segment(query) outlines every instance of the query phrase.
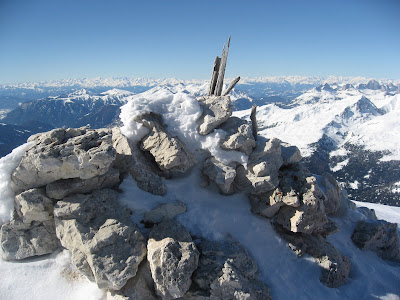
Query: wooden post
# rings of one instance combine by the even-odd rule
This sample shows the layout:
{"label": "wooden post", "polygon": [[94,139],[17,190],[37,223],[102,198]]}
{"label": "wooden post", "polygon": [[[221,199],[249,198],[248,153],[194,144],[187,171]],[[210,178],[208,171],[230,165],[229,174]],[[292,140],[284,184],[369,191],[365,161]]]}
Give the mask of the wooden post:
{"label": "wooden post", "polygon": [[227,60],[229,50],[230,42],[230,38],[232,37],[229,37],[228,42],[226,49],[225,48],[225,44],[224,46],[223,53],[219,70],[218,78],[215,90],[215,95],[217,96],[221,96],[223,85],[224,78]]}
{"label": "wooden post", "polygon": [[225,91],[224,90],[223,96],[225,96],[229,94],[229,93],[239,81],[240,80],[240,76],[239,76],[233,80]]}
{"label": "wooden post", "polygon": [[253,105],[251,109],[251,113],[250,118],[252,123],[252,127],[253,135],[254,138],[257,142],[258,128],[256,117],[256,113],[257,105]]}
{"label": "wooden post", "polygon": [[214,95],[219,71],[220,66],[221,58],[217,56],[215,60],[213,69],[211,81],[210,83],[209,96]]}

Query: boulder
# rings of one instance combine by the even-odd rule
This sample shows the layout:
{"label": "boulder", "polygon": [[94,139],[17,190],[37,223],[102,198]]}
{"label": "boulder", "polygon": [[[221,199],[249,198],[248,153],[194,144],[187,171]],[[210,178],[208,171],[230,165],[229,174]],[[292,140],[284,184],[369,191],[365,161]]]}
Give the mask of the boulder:
{"label": "boulder", "polygon": [[326,196],[325,200],[324,201],[325,212],[327,215],[334,214],[339,210],[342,204],[342,200],[345,196],[343,195],[342,190],[335,178],[329,173],[323,173],[321,183],[323,191]]}
{"label": "boulder", "polygon": [[155,224],[175,218],[176,216],[185,212],[186,212],[186,206],[184,202],[179,201],[178,200],[176,204],[172,203],[161,204],[152,210],[145,213],[143,219],[143,221],[146,225],[146,223]]}
{"label": "boulder", "polygon": [[222,124],[219,128],[227,132],[227,136],[222,141],[221,148],[228,150],[235,150],[240,151],[246,154],[246,155],[250,155],[256,145],[256,142],[253,135],[252,128],[251,124],[245,120],[235,117],[230,117],[227,121]]}
{"label": "boulder", "polygon": [[96,282],[99,288],[107,288],[117,290],[121,289],[129,279],[135,276],[139,265],[146,255],[145,240],[134,223],[130,220],[130,212],[117,204],[117,192],[107,189],[93,191],[90,195],[79,194],[67,197],[57,202],[54,211],[57,235],[61,242],[62,246],[71,251],[73,262],[81,272],[91,280]]}
{"label": "boulder", "polygon": [[86,194],[98,189],[111,188],[120,184],[120,173],[118,169],[111,168],[108,172],[103,175],[96,176],[88,179],[72,178],[74,179],[63,179],[50,183],[46,185],[46,193],[48,197],[55,199],[62,199],[70,195],[75,194]]}
{"label": "boulder", "polygon": [[166,185],[162,180],[160,176],[161,172],[146,159],[144,155],[140,150],[138,146],[130,142],[121,132],[119,128],[114,128],[112,138],[113,146],[116,150],[116,159],[114,163],[115,167],[118,168],[123,175],[129,173],[135,180],[139,188],[150,193],[157,195],[164,196],[167,191]]}
{"label": "boulder", "polygon": [[367,218],[367,219],[376,220],[377,220],[377,217],[374,209],[372,209],[365,207],[358,207],[355,209]]}
{"label": "boulder", "polygon": [[111,130],[100,129],[98,130],[90,130],[85,128],[77,129],[64,129],[60,128],[45,133],[32,136],[29,140],[34,143],[26,152],[19,165],[14,171],[11,177],[14,191],[23,191],[35,187],[39,187],[61,179],[78,178],[87,179],[107,173],[115,158],[116,153],[111,141],[112,137]]}
{"label": "boulder", "polygon": [[198,98],[199,103],[203,109],[203,113],[199,120],[198,119],[199,125],[198,131],[200,135],[206,135],[210,133],[217,127],[226,121],[232,114],[233,110],[233,106],[229,96],[206,96]]}
{"label": "boulder", "polygon": [[247,165],[247,169],[243,166],[239,166],[237,169],[237,175],[235,180],[235,184],[239,190],[242,190],[254,194],[264,193],[275,189],[279,183],[278,172],[283,163],[283,160],[281,154],[281,141],[275,138],[268,140],[260,140],[250,156],[249,157],[249,161]]}
{"label": "boulder", "polygon": [[299,256],[306,254],[308,254],[315,258],[321,269],[321,274],[320,281],[327,286],[332,288],[336,288],[346,283],[348,277],[350,272],[351,264],[349,258],[343,255],[325,239],[319,235],[299,233],[294,233],[287,230],[275,223],[275,230],[289,243],[289,247]]}
{"label": "boulder", "polygon": [[188,291],[192,283],[191,278],[192,274],[198,265],[199,253],[189,234],[182,224],[172,220],[169,220],[155,225],[149,236],[147,258],[150,264],[151,273],[155,284],[156,294],[163,299],[173,299],[181,297]]}
{"label": "boulder", "polygon": [[219,189],[222,194],[231,194],[234,192],[234,188],[233,183],[236,176],[236,163],[234,162],[227,165],[222,163],[213,157],[209,157],[211,158],[206,159],[203,164],[202,173],[208,177],[211,180],[216,183]]}
{"label": "boulder", "polygon": [[351,238],[355,245],[361,249],[371,250],[377,253],[381,258],[391,260],[400,261],[399,237],[396,223],[391,223],[384,220],[374,220],[368,219],[364,221],[359,221],[351,237]]}
{"label": "boulder", "polygon": [[302,157],[300,151],[297,147],[284,142],[281,142],[281,153],[283,161],[283,164],[286,165],[297,163],[301,161],[302,159]]}
{"label": "boulder", "polygon": [[121,290],[107,290],[107,300],[155,300],[159,299],[155,294],[154,287],[154,283],[152,278],[148,261],[144,260],[140,265],[137,273],[135,277],[131,278]]}
{"label": "boulder", "polygon": [[195,163],[195,158],[188,150],[182,141],[180,141],[177,137],[173,137],[168,134],[162,122],[162,117],[154,113],[150,113],[139,116],[136,120],[144,125],[150,132],[142,140],[141,149],[145,151],[149,151],[154,158],[160,169],[166,172],[174,171],[185,172]]}
{"label": "boulder", "polygon": [[3,225],[0,231],[0,251],[3,258],[9,260],[19,260],[24,258],[52,253],[61,246],[56,236],[53,215],[53,201],[47,197],[42,189],[31,189],[20,194],[15,197],[15,208],[16,214],[15,219]]}

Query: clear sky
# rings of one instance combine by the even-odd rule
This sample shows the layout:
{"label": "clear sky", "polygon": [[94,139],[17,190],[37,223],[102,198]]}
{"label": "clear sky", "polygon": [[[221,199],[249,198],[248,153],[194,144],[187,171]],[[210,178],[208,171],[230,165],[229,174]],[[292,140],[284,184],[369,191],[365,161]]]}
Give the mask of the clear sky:
{"label": "clear sky", "polygon": [[228,36],[232,36],[226,76],[230,77],[239,76],[314,75],[318,76],[337,75],[400,79],[400,0],[293,0],[257,1],[215,0],[211,1],[173,0],[152,1],[113,0],[0,0],[0,84],[86,77],[174,77],[182,79],[209,79],[215,56],[221,54],[222,47]]}

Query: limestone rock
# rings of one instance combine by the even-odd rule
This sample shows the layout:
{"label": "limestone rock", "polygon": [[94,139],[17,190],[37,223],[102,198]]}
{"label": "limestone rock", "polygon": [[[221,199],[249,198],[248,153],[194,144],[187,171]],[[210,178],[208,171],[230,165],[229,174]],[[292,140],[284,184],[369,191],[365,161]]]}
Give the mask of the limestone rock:
{"label": "limestone rock", "polygon": [[222,124],[219,128],[227,132],[227,137],[223,141],[221,145],[223,149],[240,151],[246,154],[246,155],[250,155],[256,145],[256,143],[252,131],[252,126],[246,121],[236,117],[230,117],[226,122]]}
{"label": "limestone rock", "polygon": [[258,268],[256,263],[249,255],[246,249],[239,243],[228,236],[228,237],[220,241],[205,240],[201,240],[198,246],[201,253],[198,267],[193,276],[193,280],[198,286],[204,290],[210,290],[211,284],[221,276],[223,275],[223,269],[226,262],[227,262],[241,272],[246,278],[254,278]]}
{"label": "limestone rock", "polygon": [[167,172],[174,171],[184,172],[190,168],[195,162],[194,156],[190,153],[184,144],[176,137],[170,136],[166,131],[163,125],[161,116],[154,113],[149,113],[141,116],[136,120],[141,123],[151,131],[143,138],[141,148],[145,151],[149,151],[154,158],[160,169]]}
{"label": "limestone rock", "polygon": [[157,206],[156,208],[144,214],[143,222],[146,223],[150,223],[155,224],[172,219],[176,216],[185,212],[186,212],[186,206],[184,202],[178,201],[176,204],[172,203],[168,203]]}
{"label": "limestone rock", "polygon": [[233,183],[236,176],[236,164],[232,163],[228,165],[222,163],[213,157],[210,157],[204,161],[202,170],[203,174],[207,176],[211,180],[216,183],[219,189],[222,194],[231,194],[234,192],[234,188]]}
{"label": "limestone rock", "polygon": [[112,147],[110,130],[91,130],[83,128],[81,129],[64,129],[60,128],[41,134],[33,136],[29,140],[34,142],[34,145],[27,150],[19,165],[12,174],[12,181],[14,190],[21,191],[29,189],[33,187],[39,187],[61,179],[76,178],[87,179],[107,173],[111,165],[115,159],[115,149]]}
{"label": "limestone rock", "polygon": [[174,299],[183,296],[189,289],[192,283],[191,278],[192,274],[198,265],[199,253],[190,235],[184,227],[175,220],[166,221],[154,226],[150,234],[148,242],[148,251],[147,258],[150,263],[151,274],[155,284],[156,294],[165,299]]}
{"label": "limestone rock", "polygon": [[331,288],[335,288],[345,284],[349,275],[351,266],[349,258],[343,255],[327,241],[323,237],[319,235],[299,233],[294,233],[286,230],[282,227],[276,224],[275,230],[285,239],[289,242],[289,247],[299,256],[306,254],[313,256],[321,267],[321,275],[320,279],[322,283]]}
{"label": "limestone rock", "polygon": [[273,139],[269,140],[260,140],[250,156],[246,170],[242,165],[237,168],[237,175],[235,180],[235,184],[239,190],[242,190],[254,194],[264,193],[275,189],[279,183],[278,172],[283,163],[283,160],[281,154],[281,141],[278,139]]}
{"label": "limestone rock", "polygon": [[257,279],[250,279],[243,275],[240,271],[230,264],[231,263],[226,262],[222,270],[222,275],[214,281],[211,285],[211,295],[210,299],[216,300],[235,299],[260,300],[270,300],[271,298],[268,288],[262,282]]}
{"label": "limestone rock", "polygon": [[130,219],[130,213],[119,206],[117,202],[117,194],[112,189],[95,190],[91,195],[79,194],[65,198],[56,204],[54,211],[57,235],[63,246],[72,252],[72,260],[80,271],[90,279],[95,281],[100,288],[121,289],[129,279],[135,276],[140,263],[146,255],[145,240],[134,223]]}
{"label": "limestone rock", "polygon": [[286,229],[293,232],[301,232],[310,234],[311,233],[322,228],[328,221],[324,209],[324,201],[326,197],[319,187],[314,176],[310,176],[306,178],[306,182],[299,191],[301,196],[301,205],[298,207],[282,206],[276,216],[276,222],[283,226]]}
{"label": "limestone rock", "polygon": [[199,120],[199,126],[198,130],[200,135],[206,135],[210,133],[217,127],[226,121],[232,114],[233,110],[233,106],[229,96],[207,96],[198,98],[198,100],[203,109],[203,114]]}
{"label": "limestone rock", "polygon": [[324,203],[325,210],[326,214],[334,214],[339,210],[341,205],[342,199],[344,196],[340,187],[338,183],[334,177],[329,173],[324,173],[322,176],[322,182],[321,182],[323,189],[323,191],[326,196]]}
{"label": "limestone rock", "polygon": [[384,220],[372,220],[368,219],[368,220],[358,222],[358,223],[351,237],[352,240],[359,248],[369,250],[376,252],[379,256],[385,259],[400,261],[399,237],[397,230],[397,224],[388,222]]}
{"label": "limestone rock", "polygon": [[70,195],[75,194],[81,193],[85,194],[98,189],[111,188],[118,185],[120,182],[120,174],[118,169],[111,168],[106,174],[86,179],[75,178],[71,179],[63,179],[50,183],[46,187],[46,193],[48,197],[55,199],[62,199]]}
{"label": "limestone rock", "polygon": [[365,207],[356,207],[357,211],[364,215],[367,219],[376,220],[377,220],[377,217],[374,209],[372,209]]}
{"label": "limestone rock", "polygon": [[139,188],[152,194],[164,196],[168,192],[165,184],[160,177],[161,173],[155,167],[151,165],[140,150],[138,146],[131,143],[121,132],[119,128],[114,128],[112,138],[113,146],[116,150],[116,159],[114,163],[115,167],[119,169],[122,174],[129,173],[135,180]]}
{"label": "limestone rock", "polygon": [[283,160],[283,164],[286,165],[300,162],[302,158],[300,151],[297,147],[284,142],[281,142],[281,152]]}
{"label": "limestone rock", "polygon": [[107,300],[155,300],[160,299],[155,295],[154,288],[154,283],[152,278],[148,261],[144,260],[140,265],[137,273],[135,277],[131,278],[127,283],[122,289],[117,291],[113,290],[109,290],[107,293]]}
{"label": "limestone rock", "polygon": [[20,194],[15,197],[16,218],[2,226],[0,232],[0,250],[2,257],[8,260],[19,260],[29,257],[42,255],[52,253],[61,246],[56,236],[53,215],[53,204],[52,200],[46,197],[43,190],[39,189],[31,189]]}

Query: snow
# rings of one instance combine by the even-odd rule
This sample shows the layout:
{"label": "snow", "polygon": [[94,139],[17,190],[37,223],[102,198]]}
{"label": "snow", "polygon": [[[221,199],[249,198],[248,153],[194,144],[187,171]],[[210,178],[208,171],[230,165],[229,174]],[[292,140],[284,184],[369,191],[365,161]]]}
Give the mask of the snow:
{"label": "snow", "polygon": [[23,156],[30,145],[28,142],[14,149],[11,153],[4,157],[0,159],[0,225],[11,220],[14,207],[14,193],[10,186],[11,180],[11,173],[18,165]]}
{"label": "snow", "polygon": [[336,166],[330,168],[332,172],[336,172],[340,170],[344,167],[349,163],[349,159],[345,159],[345,160],[336,164]]}
{"label": "snow", "polygon": [[400,226],[400,207],[397,207],[379,204],[373,203],[355,201],[353,200],[354,203],[359,207],[365,207],[376,210],[375,211],[376,215],[378,219],[383,219],[389,222],[396,223]]}

